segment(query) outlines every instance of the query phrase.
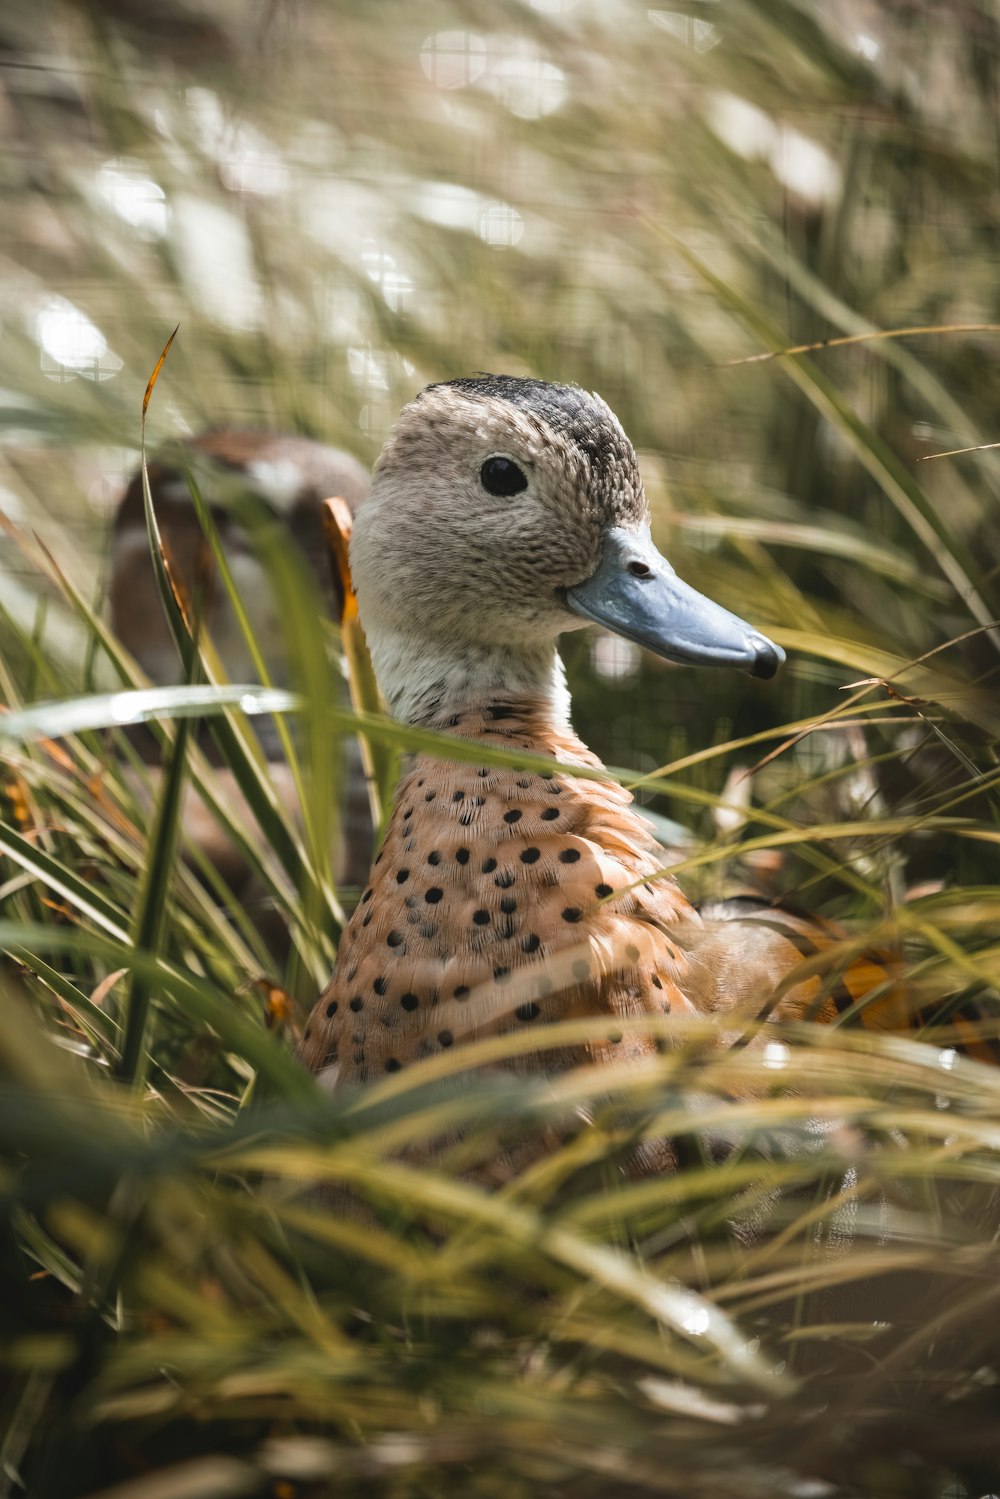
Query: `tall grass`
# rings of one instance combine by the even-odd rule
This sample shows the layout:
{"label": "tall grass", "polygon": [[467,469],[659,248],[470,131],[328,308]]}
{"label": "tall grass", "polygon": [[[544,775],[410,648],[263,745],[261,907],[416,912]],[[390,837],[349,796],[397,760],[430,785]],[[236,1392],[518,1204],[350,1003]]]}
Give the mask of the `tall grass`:
{"label": "tall grass", "polygon": [[[423,1494],[982,1495],[998,1488],[998,1071],[987,1062],[998,1035],[997,465],[991,452],[917,465],[927,453],[996,439],[995,333],[940,331],[785,354],[791,347],[892,329],[996,324],[996,21],[984,7],[867,11],[745,0],[675,12],[589,5],[320,6],[247,17],[166,2],[137,21],[127,6],[9,6],[0,22],[8,132],[3,227],[0,434],[0,948],[0,1189],[3,1212],[0,1486],[34,1495]],[[336,646],[294,552],[261,523],[254,533],[283,617],[295,691],[225,681],[217,659],[174,610],[189,686],[152,690],[102,620],[106,516],[118,479],[137,463],[143,389],[168,331],[182,324],[149,410],[150,441],[212,423],[259,423],[322,435],[371,459],[399,403],[426,380],[486,367],[576,380],[605,394],[636,441],[663,543],[683,576],[769,629],[790,654],[773,687],[623,659],[614,677],[583,635],[567,648],[578,726],[678,843],[678,876],[700,896],[762,888],[846,924],[830,970],[868,943],[896,953],[914,1021],[908,1032],[777,1027],[764,1059],[690,1027],[648,1068],[530,1080],[464,1072],[519,1045],[492,1039],[418,1065],[357,1094],[319,1095],[291,1058],[298,1025],[333,963],[345,902],[329,870],[339,737],[359,729],[389,752],[429,738],[333,706]],[[285,963],[179,827],[183,782],[213,810],[289,934]],[[287,812],[253,735],[253,710],[285,715],[302,816]],[[474,1168],[542,1128],[558,1142],[544,1162],[487,1192]],[[640,1137],[676,1139],[684,1167],[672,1178],[633,1182],[621,1168]],[[124,727],[146,717],[169,765],[156,806]],[[184,728],[192,714],[212,721],[216,765]],[[92,321],[71,349],[62,297]],[[590,1033],[597,1022],[554,1028],[545,1045]],[[462,1143],[430,1157],[421,1148],[448,1132]]]}

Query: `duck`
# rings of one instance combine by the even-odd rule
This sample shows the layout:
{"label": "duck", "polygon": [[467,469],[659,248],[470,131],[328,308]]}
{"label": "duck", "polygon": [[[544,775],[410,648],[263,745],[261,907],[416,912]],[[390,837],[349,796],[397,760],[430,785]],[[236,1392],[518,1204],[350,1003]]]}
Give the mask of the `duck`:
{"label": "duck", "polygon": [[[154,506],[169,557],[182,585],[191,589],[210,557],[189,488],[188,473],[192,473],[209,508],[273,682],[291,685],[267,570],[254,550],[240,511],[251,499],[274,514],[309,565],[326,613],[337,621],[345,604],[338,571],[330,567],[321,514],[324,501],[338,496],[352,513],[368,491],[368,471],[353,454],[297,434],[235,427],[214,427],[162,448],[149,463],[148,472]],[[181,664],[158,599],[147,534],[141,472],[133,473],[116,508],[111,531],[109,609],[111,628],[155,685],[170,685],[183,681]],[[333,868],[342,891],[359,890],[370,864],[373,836],[367,786],[360,759],[352,745],[344,770],[344,801]],[[187,844],[197,846],[245,903],[253,904],[254,894],[247,887],[248,869],[241,851],[227,838],[195,790],[185,790],[182,823]],[[220,586],[207,589],[203,621],[231,681],[257,681],[257,673],[226,591]],[[294,816],[297,794],[272,719],[254,722],[278,796]],[[132,737],[155,782],[159,774],[159,744],[146,729],[138,729]],[[244,803],[230,772],[218,770],[219,792],[231,806]],[[215,750],[206,731],[198,734],[203,749],[212,760]]]}
{"label": "duck", "polygon": [[[342,935],[335,968],[304,1029],[298,1056],[327,1089],[370,1084],[419,1060],[491,1035],[537,1035],[505,1066],[546,1073],[649,1056],[662,1044],[638,1027],[614,1029],[625,1018],[709,1019],[730,1039],[748,1017],[835,1019],[841,1001],[814,976],[789,983],[802,958],[832,941],[817,924],[759,903],[729,902],[699,913],[669,870],[670,858],[631,799],[574,732],[558,643],[562,634],[596,624],[680,666],[740,669],[761,680],[773,677],[785,659],[782,648],[758,629],[685,583],[656,547],[635,449],[606,401],[576,386],[486,373],[432,384],[404,408],[377,461],[369,493],[354,516],[349,558],[360,618],[384,700],[397,721],[454,738],[464,752],[452,760],[444,748],[417,752],[399,781],[386,831],[358,905]],[[546,1038],[545,1023],[586,1017],[608,1020],[608,1033],[577,1045]],[[524,764],[497,764],[496,752]]]}

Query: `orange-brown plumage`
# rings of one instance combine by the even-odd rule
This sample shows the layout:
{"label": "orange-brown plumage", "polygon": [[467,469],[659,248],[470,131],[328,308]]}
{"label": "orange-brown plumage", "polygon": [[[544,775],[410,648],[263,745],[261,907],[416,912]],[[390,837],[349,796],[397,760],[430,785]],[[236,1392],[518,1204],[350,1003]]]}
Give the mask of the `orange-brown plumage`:
{"label": "orange-brown plumage", "polygon": [[[644,822],[630,810],[631,796],[611,780],[580,779],[568,772],[568,763],[600,764],[573,735],[548,726],[536,705],[508,700],[464,716],[447,731],[489,745],[553,756],[552,774],[452,762],[422,753],[399,785],[391,820],[367,888],[343,937],[337,970],[313,1011],[303,1040],[302,1057],[314,1072],[336,1066],[341,1082],[365,1081],[466,1039],[548,1021],[592,1015],[616,1018],[692,1011],[681,986],[688,964],[670,933],[679,922],[699,919],[674,880],[662,872],[662,853]],[[645,1037],[630,1038],[545,1055],[549,1069],[652,1048]]]}

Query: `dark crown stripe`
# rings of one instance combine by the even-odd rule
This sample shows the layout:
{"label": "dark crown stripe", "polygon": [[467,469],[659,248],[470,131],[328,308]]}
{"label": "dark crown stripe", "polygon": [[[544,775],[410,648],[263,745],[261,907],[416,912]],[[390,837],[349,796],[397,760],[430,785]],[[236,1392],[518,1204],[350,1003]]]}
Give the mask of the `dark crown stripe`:
{"label": "dark crown stripe", "polygon": [[487,400],[502,400],[518,408],[541,416],[553,430],[571,439],[596,468],[616,459],[631,469],[636,465],[633,450],[612,413],[604,403],[578,386],[552,383],[532,378],[482,373],[475,376],[458,378],[431,386],[427,390],[451,389],[472,397]]}

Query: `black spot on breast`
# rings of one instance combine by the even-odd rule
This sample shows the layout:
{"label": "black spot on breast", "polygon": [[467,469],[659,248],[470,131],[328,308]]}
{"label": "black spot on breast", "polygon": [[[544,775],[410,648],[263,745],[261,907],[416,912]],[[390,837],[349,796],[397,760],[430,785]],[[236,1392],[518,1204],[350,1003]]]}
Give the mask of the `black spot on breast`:
{"label": "black spot on breast", "polygon": [[532,933],[527,936],[522,940],[521,945],[522,951],[529,954],[538,951],[541,945],[540,937],[536,934]]}
{"label": "black spot on breast", "polygon": [[382,996],[387,992],[389,985],[388,979],[384,977],[380,977],[375,979],[373,986],[374,991],[376,995]]}
{"label": "black spot on breast", "polygon": [[653,974],[652,978],[652,982],[654,987],[658,989],[662,990],[663,987],[662,982],[658,975]]}
{"label": "black spot on breast", "polygon": [[557,819],[560,815],[557,808],[546,808],[541,814],[541,820],[550,821]]}
{"label": "black spot on breast", "polygon": [[582,913],[581,908],[569,907],[563,910],[561,914],[564,921],[568,923],[576,923],[581,919]]}
{"label": "black spot on breast", "polygon": [[332,1018],[337,1013],[338,1007],[338,1001],[331,1001],[326,1007],[326,1014],[328,1018]]}
{"label": "black spot on breast", "polygon": [[495,982],[501,982],[505,980],[509,977],[511,971],[509,967],[499,966],[494,968],[493,975]]}
{"label": "black spot on breast", "polygon": [[439,887],[431,887],[425,893],[424,899],[429,904],[436,904],[440,902],[443,897],[443,889]]}
{"label": "black spot on breast", "polygon": [[525,864],[532,864],[538,861],[540,857],[540,850],[534,847],[529,847],[522,850],[520,856],[521,862]]}
{"label": "black spot on breast", "polygon": [[404,939],[403,934],[396,930],[391,930],[386,939],[387,945],[393,948],[401,946]]}
{"label": "black spot on breast", "polygon": [[440,1045],[444,1048],[450,1047],[453,1043],[453,1036],[450,1030],[445,1029],[438,1033],[437,1039]]}
{"label": "black spot on breast", "polygon": [[613,887],[605,883],[600,883],[595,888],[595,894],[600,898],[604,898],[613,894]]}
{"label": "black spot on breast", "polygon": [[468,985],[459,985],[454,991],[454,999],[461,1001],[467,999],[470,992],[470,989]]}
{"label": "black spot on breast", "polygon": [[427,863],[433,866],[439,865],[441,860],[441,856],[439,852],[433,850],[428,856]]}
{"label": "black spot on breast", "polygon": [[404,868],[396,872],[396,880],[397,884],[401,885],[406,882],[409,876],[409,870]]}
{"label": "black spot on breast", "polygon": [[456,851],[455,858],[457,863],[464,866],[469,862],[470,854],[468,848],[462,847]]}
{"label": "black spot on breast", "polygon": [[540,1012],[540,1008],[538,1004],[533,1002],[529,1002],[517,1007],[515,1013],[518,1019],[525,1022],[530,1021],[536,1018]]}
{"label": "black spot on breast", "polygon": [[453,803],[461,803],[464,799],[464,791],[460,790],[456,790],[453,795],[452,799]]}
{"label": "black spot on breast", "polygon": [[374,891],[369,886],[363,893],[361,899],[362,903],[366,903],[371,900]]}
{"label": "black spot on breast", "polygon": [[490,873],[496,869],[497,865],[497,860],[491,857],[485,860],[482,866],[482,873]]}
{"label": "black spot on breast", "polygon": [[500,903],[500,909],[502,913],[509,915],[516,911],[517,907],[517,903],[514,898],[509,896],[503,898]]}
{"label": "black spot on breast", "polygon": [[579,850],[572,848],[568,848],[561,851],[558,857],[560,861],[565,864],[571,864],[577,862],[581,858]]}
{"label": "black spot on breast", "polygon": [[400,1004],[403,1009],[411,1012],[417,1009],[419,1005],[419,999],[417,995],[411,992],[401,995]]}
{"label": "black spot on breast", "polygon": [[426,793],[424,798],[425,802],[429,803],[433,801],[436,796],[436,792],[433,790],[431,790]]}
{"label": "black spot on breast", "polygon": [[403,820],[408,821],[412,816],[412,808],[409,808],[403,812]]}
{"label": "black spot on breast", "polygon": [[507,871],[502,871],[495,876],[494,883],[497,888],[504,889],[510,888],[515,882],[515,878],[513,874]]}
{"label": "black spot on breast", "polygon": [[354,996],[349,1002],[349,1007],[352,1012],[359,1013],[363,1008],[364,999],[360,996]]}
{"label": "black spot on breast", "polygon": [[394,1058],[388,1058],[385,1063],[385,1071],[388,1073],[393,1073],[401,1070],[401,1063]]}
{"label": "black spot on breast", "polygon": [[481,926],[489,924],[491,918],[489,912],[481,908],[474,912],[472,917],[473,923]]}
{"label": "black spot on breast", "polygon": [[521,820],[523,814],[521,810],[515,808],[505,813],[503,819],[508,825],[514,825]]}

